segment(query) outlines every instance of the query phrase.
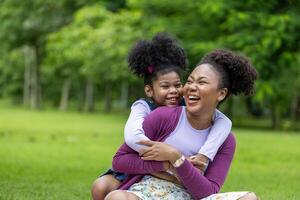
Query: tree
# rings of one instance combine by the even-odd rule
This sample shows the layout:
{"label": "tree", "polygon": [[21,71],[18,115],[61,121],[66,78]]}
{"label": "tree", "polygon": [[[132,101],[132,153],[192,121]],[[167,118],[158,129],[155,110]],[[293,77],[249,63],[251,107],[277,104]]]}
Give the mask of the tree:
{"label": "tree", "polygon": [[117,13],[108,12],[102,5],[94,5],[92,6],[84,7],[75,14],[74,21],[67,26],[64,27],[58,32],[51,34],[48,39],[47,52],[47,57],[45,61],[45,72],[48,71],[48,75],[56,74],[65,79],[62,89],[61,108],[66,109],[62,104],[66,104],[70,83],[71,77],[79,76],[85,78],[85,102],[84,106],[86,111],[92,111],[94,108],[94,92],[95,84],[102,85],[105,92],[105,110],[110,112],[112,99],[112,85],[119,80],[123,86],[123,95],[126,96],[126,91],[127,79],[130,79],[126,61],[127,53],[130,47],[136,39],[142,35],[142,31],[138,29],[141,23],[139,19],[139,14],[135,12],[122,11]]}
{"label": "tree", "polygon": [[39,66],[42,60],[44,52],[43,51],[45,42],[45,38],[47,34],[56,30],[63,25],[69,23],[72,18],[72,13],[77,9],[83,5],[83,1],[72,1],[68,0],[58,1],[45,0],[47,1],[35,0],[24,1],[16,0],[6,0],[1,2],[0,7],[0,42],[6,46],[9,51],[18,48],[23,49],[25,61],[24,86],[23,94],[24,96],[24,104],[26,105],[30,104],[32,108],[38,108],[40,103],[41,91],[39,73]]}

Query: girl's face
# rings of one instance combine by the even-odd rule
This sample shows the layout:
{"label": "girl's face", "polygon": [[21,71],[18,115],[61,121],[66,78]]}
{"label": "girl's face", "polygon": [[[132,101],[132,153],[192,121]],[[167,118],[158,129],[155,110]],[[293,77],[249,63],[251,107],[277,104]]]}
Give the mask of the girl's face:
{"label": "girl's face", "polygon": [[151,86],[146,84],[145,88],[145,92],[148,97],[152,98],[152,99],[156,105],[161,106],[169,106],[173,107],[178,105],[182,98],[182,86],[179,75],[175,72],[171,72],[161,75],[159,75],[153,82]]}
{"label": "girl's face", "polygon": [[194,114],[206,114],[214,112],[215,109],[219,102],[224,99],[227,93],[227,88],[220,89],[218,88],[220,77],[219,79],[219,75],[213,68],[210,64],[201,64],[193,70],[193,71],[189,76],[183,90],[185,98],[187,111]]}

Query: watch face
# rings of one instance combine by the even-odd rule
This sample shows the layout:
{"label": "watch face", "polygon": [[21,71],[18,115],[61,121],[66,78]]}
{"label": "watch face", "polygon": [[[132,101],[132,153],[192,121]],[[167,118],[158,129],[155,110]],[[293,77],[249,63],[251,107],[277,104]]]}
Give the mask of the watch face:
{"label": "watch face", "polygon": [[179,159],[177,159],[173,165],[174,167],[178,167],[182,165],[185,159],[186,158],[182,155]]}

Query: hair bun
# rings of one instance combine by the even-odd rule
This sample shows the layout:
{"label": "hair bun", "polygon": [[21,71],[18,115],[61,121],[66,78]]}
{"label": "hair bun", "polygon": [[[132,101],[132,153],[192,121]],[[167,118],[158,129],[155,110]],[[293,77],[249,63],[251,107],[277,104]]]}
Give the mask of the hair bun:
{"label": "hair bun", "polygon": [[129,53],[128,60],[129,67],[133,73],[140,77],[144,77],[147,72],[148,74],[148,67],[151,66],[155,69],[154,70],[164,65],[170,65],[178,67],[184,70],[187,64],[186,55],[184,49],[180,47],[175,39],[164,33],[159,33],[155,35],[151,41],[141,40],[137,42]]}
{"label": "hair bun", "polygon": [[219,50],[215,50],[208,54],[203,58],[202,63],[210,60],[223,67],[228,74],[229,76],[231,88],[230,89],[230,93],[237,95],[241,93],[245,94],[246,95],[250,95],[253,93],[254,89],[254,83],[257,78],[257,72],[250,62],[245,56],[235,53],[231,51],[222,49],[217,49]]}

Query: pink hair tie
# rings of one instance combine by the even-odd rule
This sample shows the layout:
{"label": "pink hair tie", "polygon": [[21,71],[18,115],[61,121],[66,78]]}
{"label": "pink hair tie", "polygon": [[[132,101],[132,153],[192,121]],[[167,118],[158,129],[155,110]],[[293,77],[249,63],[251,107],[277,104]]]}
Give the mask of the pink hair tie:
{"label": "pink hair tie", "polygon": [[151,65],[150,64],[147,68],[148,71],[151,75],[153,73],[154,69],[155,68]]}

